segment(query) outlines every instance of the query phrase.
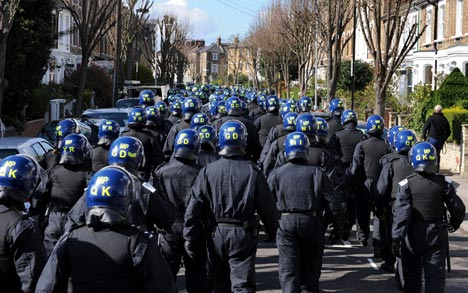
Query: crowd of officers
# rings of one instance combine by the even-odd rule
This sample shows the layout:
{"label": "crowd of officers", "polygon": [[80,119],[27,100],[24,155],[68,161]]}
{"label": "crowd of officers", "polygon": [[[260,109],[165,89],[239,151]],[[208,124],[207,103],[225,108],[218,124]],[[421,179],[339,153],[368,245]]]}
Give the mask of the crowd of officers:
{"label": "crowd of officers", "polygon": [[[426,292],[444,292],[448,232],[454,232],[464,219],[465,208],[450,182],[436,171],[437,151],[427,142],[416,143],[416,134],[399,126],[391,128],[384,136],[384,120],[378,114],[368,117],[365,134],[357,128],[358,118],[354,110],[345,110],[339,98],[330,101],[330,119],[314,117],[311,98],[280,100],[263,92],[225,88],[210,92],[205,89],[190,91],[171,90],[167,101],[155,101],[154,93],[146,89],[140,93],[140,106],[129,110],[128,127],[123,132],[115,121],[105,120],[100,124],[97,145],[91,146],[72,119],[64,119],[57,125],[55,146],[39,163],[26,155],[14,155],[1,160],[0,168],[0,283],[3,292],[175,292],[177,275],[183,261],[185,272],[185,284],[187,292],[255,292],[255,259],[260,228],[264,229],[267,241],[276,241],[279,253],[279,279],[284,292],[318,292],[326,230],[330,226],[328,242],[337,243],[349,240],[352,226],[356,224],[357,240],[365,247],[372,236],[374,256],[384,259],[381,269],[395,273],[404,292],[421,292],[421,272],[425,273]],[[374,216],[372,234],[369,227],[372,212]],[[31,202],[26,213],[24,202]]]}

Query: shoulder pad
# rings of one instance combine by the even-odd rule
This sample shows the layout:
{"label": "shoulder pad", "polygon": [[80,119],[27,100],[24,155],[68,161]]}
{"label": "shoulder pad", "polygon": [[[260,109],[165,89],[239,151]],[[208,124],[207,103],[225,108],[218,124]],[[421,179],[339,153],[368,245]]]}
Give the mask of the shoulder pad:
{"label": "shoulder pad", "polygon": [[408,180],[406,179],[405,179],[401,181],[400,180],[399,185],[402,187],[408,184]]}
{"label": "shoulder pad", "polygon": [[144,182],[142,185],[143,187],[152,193],[154,193],[156,190],[156,188],[149,183],[148,182]]}
{"label": "shoulder pad", "polygon": [[166,161],[157,166],[154,172],[156,173],[158,171],[169,163],[169,162]]}

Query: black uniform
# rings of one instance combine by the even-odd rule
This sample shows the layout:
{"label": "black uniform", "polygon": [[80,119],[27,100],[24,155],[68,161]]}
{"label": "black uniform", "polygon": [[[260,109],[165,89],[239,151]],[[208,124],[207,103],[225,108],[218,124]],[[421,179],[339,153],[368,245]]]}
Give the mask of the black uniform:
{"label": "black uniform", "polygon": [[18,211],[25,207],[16,207],[3,201],[0,205],[0,284],[2,292],[16,293],[25,292],[29,293],[34,292],[37,281],[47,260],[47,254],[44,247],[40,233],[35,227],[33,220],[21,212]]}
{"label": "black uniform", "polygon": [[337,132],[343,129],[343,126],[342,126],[340,117],[334,116],[334,114],[331,118],[327,119],[329,135],[330,138]]}
{"label": "black uniform", "polygon": [[107,166],[108,166],[108,155],[110,147],[111,146],[106,144],[100,145],[99,144],[93,148],[92,167],[92,172],[94,173]]}
{"label": "black uniform", "polygon": [[43,155],[43,156],[39,162],[40,166],[45,170],[47,170],[55,166],[56,165],[58,165],[61,157],[60,152],[60,150],[56,148],[53,148]]}
{"label": "black uniform", "polygon": [[99,292],[176,292],[175,285],[168,267],[159,250],[157,243],[157,239],[150,234],[145,234],[130,226],[123,224],[118,224],[110,226],[90,227],[78,227],[67,234],[57,245],[49,259],[39,280],[36,293],[51,292],[66,292],[70,277],[74,292],[78,293]]}
{"label": "black uniform", "polygon": [[[213,229],[212,237],[207,238],[208,259],[213,276],[215,292],[255,292],[255,258],[258,234],[255,214],[256,210],[265,226],[266,233],[272,238],[276,234],[277,218],[277,212],[274,198],[261,171],[252,162],[236,157],[224,157],[202,169],[193,187],[185,216],[184,238],[193,245],[201,244],[205,235],[202,223],[213,221],[217,224]],[[202,251],[204,247],[200,247],[195,251]]]}
{"label": "black uniform", "polygon": [[133,137],[138,139],[142,142],[144,149],[145,159],[146,161],[142,171],[144,172],[143,176],[145,180],[149,179],[150,175],[155,168],[164,161],[164,157],[160,146],[158,142],[153,138],[151,133],[141,128],[130,128],[122,133],[121,136],[126,136]]}
{"label": "black uniform", "polygon": [[[363,245],[367,245],[367,240],[371,231],[369,230],[371,206],[375,191],[375,185],[381,170],[380,160],[385,154],[389,152],[388,146],[382,138],[372,136],[358,143],[354,152],[352,165],[350,171],[352,178],[357,181],[357,184],[363,184],[364,187],[360,193],[356,195],[356,209],[358,228],[358,240],[361,241]],[[374,243],[374,247],[380,247],[379,241],[379,227],[378,218],[374,218],[374,234],[373,239]]]}
{"label": "black uniform", "polygon": [[173,124],[172,125],[176,124],[178,121],[182,119],[181,116],[177,116],[171,115],[168,119],[169,122]]}
{"label": "black uniform", "polygon": [[267,139],[267,137],[271,129],[277,125],[281,124],[282,122],[278,114],[279,113],[266,113],[255,120],[254,124],[257,129],[259,138],[259,141],[262,148],[264,146]]}
{"label": "black uniform", "polygon": [[261,148],[259,141],[257,132],[255,126],[246,118],[242,116],[238,116],[228,115],[214,122],[213,126],[216,130],[218,132],[223,123],[233,120],[237,120],[241,122],[246,126],[248,133],[246,150],[248,158],[255,162],[259,159]]}
{"label": "black uniform", "polygon": [[155,173],[155,186],[160,190],[167,195],[172,204],[176,206],[177,212],[176,220],[171,229],[160,235],[160,244],[162,252],[172,272],[175,281],[179,271],[182,257],[185,265],[186,287],[187,292],[206,292],[206,255],[200,254],[197,258],[193,259],[188,256],[184,248],[185,241],[182,234],[184,225],[184,216],[192,186],[199,173],[200,167],[195,162],[178,158],[175,158],[168,163],[160,167]]}
{"label": "black uniform", "polygon": [[252,121],[254,121],[259,117],[265,113],[265,111],[262,107],[258,106],[257,108],[251,111],[249,111],[249,115]]}
{"label": "black uniform", "polygon": [[284,129],[283,124],[278,124],[270,130],[270,131],[261,152],[260,157],[258,161],[259,164],[262,165],[271,147],[272,142],[273,142],[277,139],[282,136],[284,136],[287,134]]}
{"label": "black uniform", "polygon": [[374,205],[377,211],[377,215],[381,218],[380,224],[381,238],[381,255],[383,260],[387,263],[393,265],[395,262],[395,257],[391,250],[391,242],[392,244],[391,232],[393,220],[393,209],[398,189],[398,183],[414,172],[407,154],[390,153],[382,157],[381,162],[382,169],[376,185],[376,191],[374,199]]}
{"label": "black uniform", "polygon": [[357,145],[364,137],[363,133],[356,128],[355,124],[351,123],[347,123],[342,130],[335,133],[331,138],[328,146],[335,151],[339,159],[339,165],[334,170],[334,177],[332,181],[337,192],[345,194],[343,199],[346,203],[347,224],[342,228],[344,229],[343,238],[347,240],[349,232],[356,221],[356,208],[355,199],[356,193],[360,193],[363,188],[359,185],[346,179],[346,170],[352,165],[354,151]]}
{"label": "black uniform", "polygon": [[167,133],[163,132],[163,130],[158,128],[157,126],[152,125],[148,125],[146,129],[150,134],[151,132],[152,139],[156,141],[159,145],[159,148],[162,152],[162,149],[165,143],[167,135]]}
{"label": "black uniform", "polygon": [[332,211],[339,213],[342,201],[332,188],[326,175],[319,168],[303,163],[293,163],[289,162],[275,170],[268,179],[268,182],[273,194],[277,199],[277,207],[281,215],[277,237],[277,243],[279,254],[279,273],[280,281],[283,292],[319,292],[319,279],[321,271],[322,259],[324,245],[323,232],[323,223],[321,217],[322,212],[327,204]]}
{"label": "black uniform", "polygon": [[205,148],[202,147],[197,156],[197,164],[202,167],[204,167],[220,158],[219,154],[215,151],[211,149]]}
{"label": "black uniform", "polygon": [[276,140],[271,143],[269,150],[263,162],[263,171],[266,177],[269,175],[274,168],[276,164],[278,156],[284,152],[284,143],[286,139],[286,135],[289,133],[285,131],[283,136],[278,137]]}
{"label": "black uniform", "polygon": [[79,199],[87,185],[88,171],[84,169],[81,165],[76,166],[62,165],[57,165],[48,171],[49,175],[50,204],[49,207],[48,223],[44,232],[44,243],[49,255],[59,238],[65,233],[65,224],[67,220],[67,214]]}
{"label": "black uniform", "polygon": [[175,139],[177,135],[181,130],[188,129],[190,128],[190,121],[186,121],[182,119],[180,119],[175,123],[173,124],[167,136],[163,149],[164,154],[165,158],[169,158],[171,157],[174,150],[174,147]]}
{"label": "black uniform", "polygon": [[[141,193],[135,198],[133,198],[129,209],[128,222],[134,226],[143,227],[151,231],[162,229],[165,230],[170,229],[176,218],[176,210],[172,203],[169,202],[166,195],[157,190],[148,183],[144,183],[141,187]],[[68,231],[77,226],[85,224],[85,217],[87,209],[86,196],[83,194],[67,215],[67,222],[65,226],[65,231]]]}
{"label": "black uniform", "polygon": [[[404,279],[404,292],[421,292],[422,283],[420,278],[424,267],[426,292],[444,292],[445,280],[445,264],[448,241],[447,224],[456,230],[465,218],[465,207],[461,199],[457,196],[453,186],[444,176],[439,174],[431,175],[414,173],[399,183],[399,188],[396,198],[392,234],[393,240],[401,244],[401,255]],[[450,215],[450,221],[447,223],[446,208]]]}

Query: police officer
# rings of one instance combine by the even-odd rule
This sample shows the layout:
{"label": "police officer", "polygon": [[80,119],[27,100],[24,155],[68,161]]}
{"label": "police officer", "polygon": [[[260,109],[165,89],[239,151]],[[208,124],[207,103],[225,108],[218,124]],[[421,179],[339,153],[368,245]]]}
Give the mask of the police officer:
{"label": "police officer", "polygon": [[188,200],[192,186],[199,173],[200,167],[196,164],[197,156],[200,146],[200,139],[198,134],[195,130],[189,129],[183,129],[177,135],[174,147],[174,159],[159,168],[155,173],[155,186],[166,194],[171,202],[177,209],[177,215],[176,220],[171,229],[160,235],[160,244],[162,252],[172,272],[175,281],[179,271],[182,258],[185,266],[186,288],[187,292],[206,292],[206,255],[202,253],[198,254],[196,258],[189,258],[184,249],[184,239],[182,234],[184,225],[184,216]]}
{"label": "police officer", "polygon": [[312,107],[312,102],[311,98],[307,96],[304,96],[300,98],[299,103],[299,108],[301,113],[304,113],[311,112],[313,105]]}
{"label": "police officer", "polygon": [[250,116],[252,121],[255,121],[256,119],[264,114],[265,114],[265,105],[267,96],[264,94],[260,94],[257,98],[257,102],[258,106],[257,108],[249,112],[249,116]]}
{"label": "police officer", "polygon": [[[265,176],[268,176],[273,169],[278,166],[287,162],[284,155],[282,156],[284,149],[284,144],[287,135],[295,131],[296,131],[296,122],[298,115],[297,113],[289,113],[284,116],[282,127],[281,135],[276,140],[271,143],[269,151],[266,156],[263,162],[263,169]],[[277,161],[281,161],[280,163]]]}
{"label": "police officer", "polygon": [[[392,127],[388,130],[387,137],[387,143],[390,149],[393,151],[394,149],[395,140],[396,136],[399,132],[404,130],[404,127],[397,125]],[[393,153],[389,153],[389,155],[394,156],[391,154],[395,154],[395,152],[391,152]]]}
{"label": "police officer", "polygon": [[341,117],[344,110],[344,106],[343,102],[338,98],[336,98],[332,100],[331,99],[329,108],[331,115],[332,116],[328,119],[329,131],[329,135],[330,137],[338,131],[340,131],[343,127],[342,123],[341,122]]}
{"label": "police officer", "polygon": [[171,157],[174,149],[174,144],[175,138],[179,131],[190,128],[190,123],[193,115],[194,115],[200,111],[200,103],[198,99],[189,97],[185,99],[182,105],[182,119],[178,120],[171,128],[168,134],[163,150],[166,159]]}
{"label": "police officer", "polygon": [[152,139],[157,141],[160,147],[164,145],[167,135],[165,131],[165,126],[164,122],[165,120],[162,113],[157,110],[156,106],[149,106],[145,108],[147,121],[145,130],[152,134]]}
{"label": "police officer", "polygon": [[41,159],[38,163],[46,170],[47,170],[58,164],[60,160],[60,153],[61,145],[63,138],[70,134],[78,133],[77,126],[76,122],[72,119],[65,119],[60,121],[56,127],[55,132],[55,139],[54,148],[48,151]]}
{"label": "police officer", "polygon": [[189,255],[195,256],[204,249],[201,245],[205,236],[202,222],[213,221],[217,224],[211,231],[213,236],[207,238],[208,259],[213,276],[215,292],[255,292],[255,258],[258,234],[255,213],[257,211],[270,238],[275,236],[278,216],[274,198],[261,171],[250,161],[244,159],[247,142],[247,129],[240,121],[229,121],[222,125],[219,131],[219,142],[221,159],[202,169],[193,187],[185,216],[184,237],[186,241],[186,249]]}
{"label": "police officer", "polygon": [[182,118],[182,106],[181,102],[177,101],[174,101],[170,106],[171,111],[171,115],[169,116],[168,121],[173,124],[174,124]]}
{"label": "police officer", "polygon": [[147,125],[147,118],[145,109],[139,107],[135,107],[129,112],[128,121],[128,130],[122,132],[121,136],[126,136],[135,137],[143,143],[145,156],[146,161],[144,167],[140,170],[145,181],[149,179],[152,172],[156,167],[164,161],[164,157],[158,139],[145,129]]}
{"label": "police officer", "polygon": [[381,249],[381,256],[384,262],[380,267],[385,271],[390,272],[394,272],[395,257],[391,251],[391,232],[393,220],[393,214],[392,212],[398,189],[398,183],[414,172],[407,155],[409,151],[416,141],[416,137],[415,133],[409,130],[404,130],[395,135],[393,146],[395,151],[384,156],[381,160],[382,169],[376,185],[376,191],[374,200],[374,204],[377,211],[377,215],[380,215]]}
{"label": "police officer", "polygon": [[25,212],[24,203],[29,200],[34,192],[44,193],[47,180],[45,172],[34,159],[26,155],[13,155],[3,159],[0,164],[0,281],[2,292],[34,292],[38,278],[47,260],[47,255],[39,232],[32,220]]}
{"label": "police officer", "polygon": [[347,195],[343,198],[346,203],[346,212],[348,225],[344,225],[343,240],[348,240],[350,230],[356,221],[356,213],[355,194],[359,192],[360,186],[351,181],[346,180],[345,172],[351,165],[353,160],[353,156],[356,146],[364,137],[363,133],[356,128],[358,122],[357,115],[353,110],[345,110],[341,116],[341,123],[344,128],[331,136],[329,143],[330,148],[334,149],[339,158],[339,167],[335,169],[336,173],[334,184],[336,191]]}
{"label": "police officer", "polygon": [[[383,155],[389,152],[389,148],[381,136],[384,130],[384,121],[382,117],[378,115],[372,115],[367,120],[366,130],[369,137],[365,139],[357,144],[353,156],[353,162],[350,170],[350,174],[357,184],[363,184],[364,187],[360,193],[356,195],[356,208],[358,228],[358,239],[363,246],[367,246],[367,242],[370,232],[369,226],[370,220],[371,205],[374,195],[376,182],[380,173],[380,166],[379,162]],[[380,240],[378,217],[374,218],[373,242],[375,248],[380,248],[379,240]]]}
{"label": "police officer", "polygon": [[219,154],[218,154],[216,149],[217,139],[216,132],[212,126],[208,125],[205,125],[198,128],[198,133],[200,137],[200,150],[197,156],[197,164],[204,167],[220,158]]}
{"label": "police officer", "polygon": [[279,273],[280,281],[283,292],[319,292],[319,279],[321,271],[322,256],[324,248],[322,212],[329,208],[324,207],[324,203],[328,204],[330,209],[335,213],[340,213],[341,207],[341,200],[332,187],[326,175],[318,167],[308,164],[309,140],[303,132],[293,132],[287,136],[285,143],[285,151],[288,163],[274,170],[267,180],[273,194],[277,199],[277,208],[281,215],[277,237],[277,243],[279,254]]}
{"label": "police officer", "polygon": [[[271,143],[280,137],[286,135],[283,128],[282,122],[271,129],[266,140],[260,155],[258,162],[259,165],[262,165],[265,160],[268,153],[271,147]],[[298,112],[297,105],[295,102],[287,102],[285,105],[281,106],[280,113],[281,119],[284,123],[284,117],[289,113],[296,113]]]}
{"label": "police officer", "polygon": [[154,106],[155,104],[155,93],[152,91],[147,89],[140,92],[139,97],[139,105],[143,108],[145,108],[149,106]]}
{"label": "police officer", "polygon": [[[140,183],[139,191],[131,201],[131,205],[129,209],[128,222],[135,226],[142,227],[152,231],[170,228],[174,222],[176,215],[176,209],[169,201],[165,195],[157,190],[150,184],[144,181],[139,170],[145,165],[145,157],[142,142],[133,137],[120,137],[111,145],[108,158],[108,165],[122,167],[131,174],[136,177],[135,181]],[[86,196],[83,195],[68,214],[68,220],[65,229],[67,231],[74,227],[85,223],[86,203]]]}
{"label": "police officer", "polygon": [[198,113],[194,115],[193,116],[190,123],[190,128],[193,130],[197,131],[199,127],[206,125],[209,123],[209,119],[207,115],[203,113]]}
{"label": "police officer", "polygon": [[[401,257],[403,269],[405,292],[421,292],[422,283],[421,276],[424,268],[425,292],[444,293],[445,281],[445,264],[448,248],[448,232],[456,231],[464,219],[465,213],[465,206],[457,195],[451,182],[442,175],[436,173],[437,157],[437,151],[432,145],[426,142],[421,142],[414,145],[410,152],[411,164],[415,172],[399,183],[399,188],[396,196],[392,234],[393,240],[392,249],[396,256]],[[448,218],[446,210],[450,216]]]}
{"label": "police officer", "polygon": [[278,97],[274,96],[269,96],[266,100],[266,111],[268,112],[259,117],[253,122],[258,132],[259,140],[261,146],[264,146],[268,135],[271,129],[282,122],[279,116],[279,102]]}
{"label": "police officer", "polygon": [[38,283],[36,292],[66,292],[70,278],[73,286],[73,292],[176,292],[175,285],[168,267],[159,250],[156,238],[150,233],[141,231],[129,225],[127,221],[130,200],[137,196],[139,185],[135,178],[124,169],[119,167],[112,166],[101,169],[91,179],[86,192],[87,211],[86,218],[86,225],[79,226],[69,232],[59,241],[43,271]]}
{"label": "police officer", "polygon": [[226,122],[232,120],[237,120],[241,122],[247,129],[248,133],[246,150],[246,156],[253,161],[257,161],[260,155],[261,149],[258,136],[257,131],[255,127],[250,121],[250,120],[244,117],[244,112],[242,108],[241,100],[237,97],[233,96],[228,99],[226,103],[227,116],[222,118],[218,120],[213,123],[214,128],[219,132],[220,127]]}
{"label": "police officer", "polygon": [[86,137],[78,134],[70,134],[64,138],[62,145],[60,163],[48,171],[49,175],[49,181],[48,183],[50,195],[50,201],[47,214],[48,218],[47,225],[44,232],[44,243],[48,253],[50,254],[59,238],[65,233],[65,225],[68,213],[78,200],[82,194],[87,184],[93,150]]}
{"label": "police officer", "polygon": [[98,139],[97,145],[93,148],[92,167],[92,172],[94,173],[98,171],[104,167],[108,165],[107,162],[109,149],[114,140],[118,138],[120,134],[120,125],[116,122],[112,120],[103,120],[99,126]]}

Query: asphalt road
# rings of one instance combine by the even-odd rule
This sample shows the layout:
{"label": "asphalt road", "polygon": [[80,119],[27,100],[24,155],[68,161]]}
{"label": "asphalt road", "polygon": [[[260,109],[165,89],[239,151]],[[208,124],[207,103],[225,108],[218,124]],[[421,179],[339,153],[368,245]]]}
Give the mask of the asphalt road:
{"label": "asphalt road", "polygon": [[[320,283],[321,292],[356,293],[399,293],[393,275],[379,269],[382,260],[372,258],[373,250],[371,246],[361,247],[356,240],[351,239],[349,245],[342,245],[326,246]],[[450,235],[450,248],[452,267],[452,272],[447,274],[446,285],[446,293],[468,293],[468,287],[467,283],[468,277],[468,234],[458,231]],[[256,269],[257,292],[282,292],[278,279],[278,252],[274,243],[259,243],[257,254]],[[179,288],[184,288],[183,268],[179,274],[178,281]],[[185,292],[184,289],[178,292]]]}

